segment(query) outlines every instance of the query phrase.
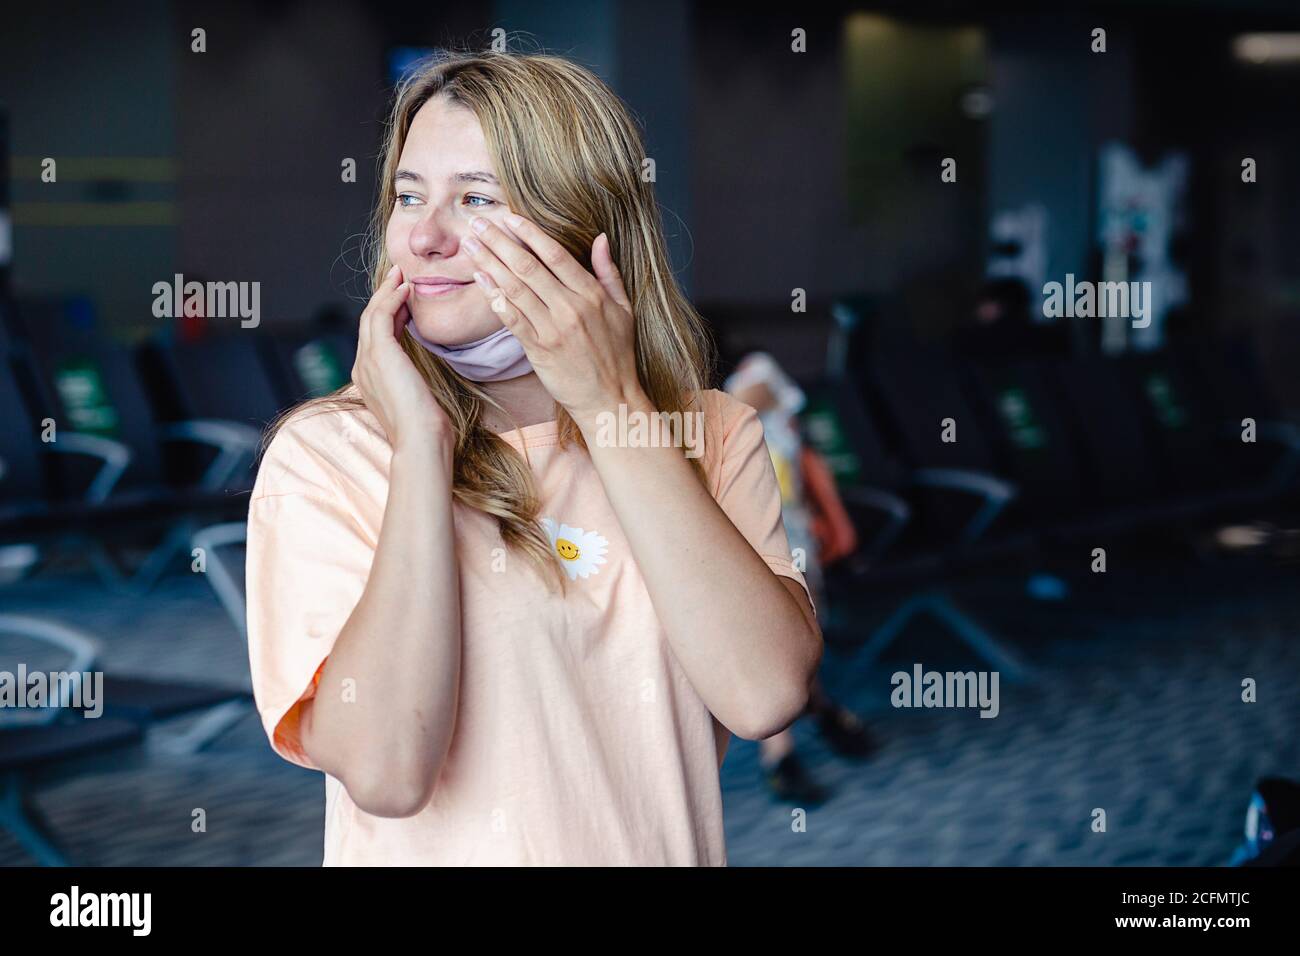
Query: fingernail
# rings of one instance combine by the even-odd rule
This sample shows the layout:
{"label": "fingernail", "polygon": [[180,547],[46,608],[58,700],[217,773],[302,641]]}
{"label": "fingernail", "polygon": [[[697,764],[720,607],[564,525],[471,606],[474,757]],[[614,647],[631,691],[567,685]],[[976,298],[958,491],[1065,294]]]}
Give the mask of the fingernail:
{"label": "fingernail", "polygon": [[484,232],[488,226],[488,221],[480,217],[476,217],[471,220],[470,224],[473,229],[480,234]]}
{"label": "fingernail", "polygon": [[503,217],[507,224],[513,227],[517,227],[522,224],[524,218],[512,212],[507,212]]}
{"label": "fingernail", "polygon": [[391,278],[397,274],[398,270],[398,265],[394,264],[387,273],[386,278]]}
{"label": "fingernail", "polygon": [[471,237],[466,237],[461,244],[471,253],[476,252],[481,248],[480,243],[475,239]]}
{"label": "fingernail", "polygon": [[486,291],[490,291],[491,287],[486,276],[482,272],[474,271],[473,276],[474,280]]}

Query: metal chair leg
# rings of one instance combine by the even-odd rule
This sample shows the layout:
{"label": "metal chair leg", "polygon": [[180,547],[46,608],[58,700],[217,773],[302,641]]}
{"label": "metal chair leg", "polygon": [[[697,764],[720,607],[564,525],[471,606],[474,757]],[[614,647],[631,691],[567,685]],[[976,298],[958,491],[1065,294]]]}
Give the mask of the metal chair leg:
{"label": "metal chair leg", "polygon": [[951,629],[957,636],[994,667],[1006,681],[1013,683],[1036,683],[1030,667],[1005,645],[984,628],[968,613],[960,609],[947,593],[939,592],[933,595],[928,610]]}
{"label": "metal chair leg", "polygon": [[207,709],[185,733],[163,737],[156,728],[150,731],[149,748],[155,754],[173,756],[188,756],[203,750],[253,710],[251,702],[244,700],[233,700]]}
{"label": "metal chair leg", "polygon": [[24,799],[19,773],[12,772],[0,777],[0,827],[12,833],[23,847],[43,866],[61,867],[69,865],[67,859],[58,847],[52,830],[37,808]]}
{"label": "metal chair leg", "polygon": [[144,596],[152,590],[178,552],[185,547],[197,525],[193,519],[183,519],[168,530],[163,538],[134,570],[122,569],[102,541],[79,535],[72,541],[77,548],[85,548],[92,566],[106,588],[113,592],[134,597]]}
{"label": "metal chair leg", "polygon": [[915,595],[905,600],[873,634],[854,657],[859,666],[868,666],[876,661],[910,621],[919,614],[927,612],[996,669],[1010,683],[1034,683],[1037,679],[1031,667],[976,621],[972,615],[960,609],[945,591],[930,591]]}

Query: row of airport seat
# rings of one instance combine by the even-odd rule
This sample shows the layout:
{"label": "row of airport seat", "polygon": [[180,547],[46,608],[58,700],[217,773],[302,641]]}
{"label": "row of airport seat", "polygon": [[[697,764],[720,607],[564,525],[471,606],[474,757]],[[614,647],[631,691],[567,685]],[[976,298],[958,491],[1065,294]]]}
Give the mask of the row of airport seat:
{"label": "row of airport seat", "polygon": [[[932,614],[1010,680],[1033,680],[1032,667],[956,602],[949,584],[967,570],[982,571],[1054,548],[1108,543],[1115,535],[1212,519],[1257,517],[1267,508],[1290,507],[1300,448],[1295,426],[1285,421],[1247,351],[1216,347],[1115,359],[1047,357],[973,361],[935,349],[897,348],[864,354],[840,348],[847,361],[830,374],[801,382],[810,399],[803,415],[809,436],[831,464],[864,543],[855,560],[828,580],[879,606],[884,595],[894,604],[866,641],[866,661],[878,656],[917,614]],[[257,439],[268,420],[299,400],[343,385],[355,353],[350,335],[313,331],[239,333],[186,343],[152,340],[133,348],[30,320],[22,334],[3,343],[8,362],[0,381],[0,401],[19,412],[0,442],[0,543],[41,529],[61,534],[110,531],[151,519],[172,525],[171,541],[231,552],[214,587],[238,627],[242,618],[242,525]],[[247,701],[247,692],[115,678],[113,723],[64,719],[44,727],[6,728],[0,738],[0,782],[14,807],[26,774],[137,741],[144,727],[169,716]],[[61,858],[29,814],[1,818],[49,863]],[[71,640],[56,624],[0,617],[0,629]],[[39,442],[40,423],[47,417],[60,424],[58,442]],[[1252,426],[1256,441],[1241,440]]]}
{"label": "row of airport seat", "polygon": [[91,526],[112,529],[197,515],[209,519],[239,515],[254,478],[254,459],[264,426],[282,410],[307,397],[333,390],[348,381],[355,350],[349,336],[305,330],[274,334],[244,333],[190,342],[147,341],[134,347],[83,331],[74,334],[28,317],[23,334],[0,343],[7,360],[0,376],[0,394],[14,424],[0,439],[0,539]]}
{"label": "row of airport seat", "polygon": [[[972,361],[932,348],[877,353],[851,373],[803,383],[812,397],[805,415],[812,440],[827,453],[842,484],[897,490],[905,484],[913,503],[931,506],[917,526],[931,534],[928,545],[943,544],[944,523],[955,515],[925,489],[946,488],[999,504],[995,538],[1020,533],[1035,541],[1051,543],[1151,526],[1250,513],[1284,498],[1300,465],[1300,430],[1285,417],[1248,352],[1224,347],[1165,351],[1117,358],[1086,357]],[[953,547],[973,540],[970,523],[951,530]],[[990,531],[987,507],[973,529]]]}
{"label": "row of airport seat", "polygon": [[[0,329],[0,400],[8,426],[0,432],[0,550],[77,549],[88,555],[106,583],[139,597],[169,568],[189,570],[192,547],[205,550],[206,575],[239,631],[243,633],[243,529],[256,449],[266,422],[301,399],[333,390],[348,380],[354,352],[348,337],[308,330],[180,343],[156,339],[131,348],[84,329],[67,328],[58,309],[29,308],[4,314]],[[90,719],[68,700],[57,708],[0,714],[0,822],[41,865],[67,864],[67,853],[33,798],[32,789],[95,765],[139,758],[150,749],[189,754],[203,748],[250,711],[252,698],[248,688],[146,678],[110,672],[103,675],[103,715]],[[72,674],[99,669],[103,642],[58,620],[0,613],[0,635],[33,643],[38,654],[63,653],[68,659],[60,669]],[[158,540],[143,564],[125,573],[110,549],[118,537],[153,528]],[[150,731],[173,718],[198,715],[186,732],[156,741]]]}
{"label": "row of airport seat", "polygon": [[846,358],[829,374],[800,381],[809,399],[802,415],[809,441],[826,456],[864,543],[855,558],[828,574],[833,600],[861,609],[894,598],[894,611],[855,648],[863,665],[877,658],[915,615],[932,614],[1012,680],[1032,678],[1030,668],[953,599],[953,583],[966,574],[1039,570],[1068,552],[1067,568],[1086,569],[1094,547],[1108,548],[1144,534],[1177,536],[1214,522],[1255,520],[1292,511],[1300,452],[1300,430],[1282,414],[1248,348],[1224,343],[1113,358],[1053,356],[975,359],[937,348],[913,346],[866,351],[836,343],[835,351]]}

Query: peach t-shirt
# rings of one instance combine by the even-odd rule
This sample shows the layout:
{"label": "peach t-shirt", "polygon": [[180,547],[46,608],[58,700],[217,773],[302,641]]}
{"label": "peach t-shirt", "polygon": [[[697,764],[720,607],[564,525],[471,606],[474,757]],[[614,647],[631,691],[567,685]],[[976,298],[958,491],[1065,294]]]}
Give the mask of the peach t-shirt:
{"label": "peach t-shirt", "polygon": [[[551,591],[502,542],[494,519],[459,504],[453,506],[462,609],[462,672],[453,741],[428,805],[410,818],[381,818],[360,811],[339,781],[327,774],[323,864],[340,865],[726,865],[719,769],[731,734],[707,710],[675,658],[640,573],[588,454],[576,445],[559,448],[555,421],[501,434],[527,456],[542,502],[540,515],[568,577],[565,597]],[[299,746],[296,706],[317,692],[314,679],[365,588],[381,527],[392,451],[376,419],[365,408],[296,414],[275,436],[262,460],[249,505],[246,573],[249,652],[256,703],[272,748],[286,760],[319,771]],[[780,495],[757,414],[725,393],[710,389],[702,395],[704,460],[713,497],[771,569],[808,587],[792,562],[781,518]],[[418,587],[420,570],[411,569],[411,587]]]}

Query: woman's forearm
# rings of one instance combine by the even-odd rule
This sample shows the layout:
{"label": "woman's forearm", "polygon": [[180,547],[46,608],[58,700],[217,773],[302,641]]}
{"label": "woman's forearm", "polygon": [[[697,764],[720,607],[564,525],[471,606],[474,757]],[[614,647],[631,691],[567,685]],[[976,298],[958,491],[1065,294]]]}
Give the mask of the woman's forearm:
{"label": "woman's forearm", "polygon": [[[739,736],[756,740],[782,729],[805,705],[808,687],[822,654],[822,638],[788,589],[749,544],[697,478],[680,449],[668,447],[599,447],[594,423],[580,422],[595,466],[628,541],[676,657],[698,694],[718,720]],[[652,414],[650,402],[640,396],[629,405]]]}
{"label": "woman's forearm", "polygon": [[461,655],[461,621],[452,511],[451,450],[432,438],[397,447],[392,458],[386,507],[371,571],[359,602],[339,634],[324,667],[316,696],[305,703],[301,723],[304,750],[323,770],[341,780],[362,810],[383,816],[406,816],[424,806],[450,745],[457,706]]}
{"label": "woman's forearm", "polygon": [[625,395],[630,410],[658,414],[638,384],[635,349],[637,317],[604,232],[592,242],[589,269],[535,221],[512,212],[504,216],[502,226],[480,216],[469,223],[481,238],[465,245],[482,273],[475,273],[503,324],[519,339],[545,389],[574,419],[581,431],[680,664],[714,716],[738,735],[759,739],[783,728],[803,709],[822,648],[821,635],[803,597],[796,598],[757,554],[698,480],[680,450],[660,447],[601,447],[595,439],[601,413],[613,410]]}

